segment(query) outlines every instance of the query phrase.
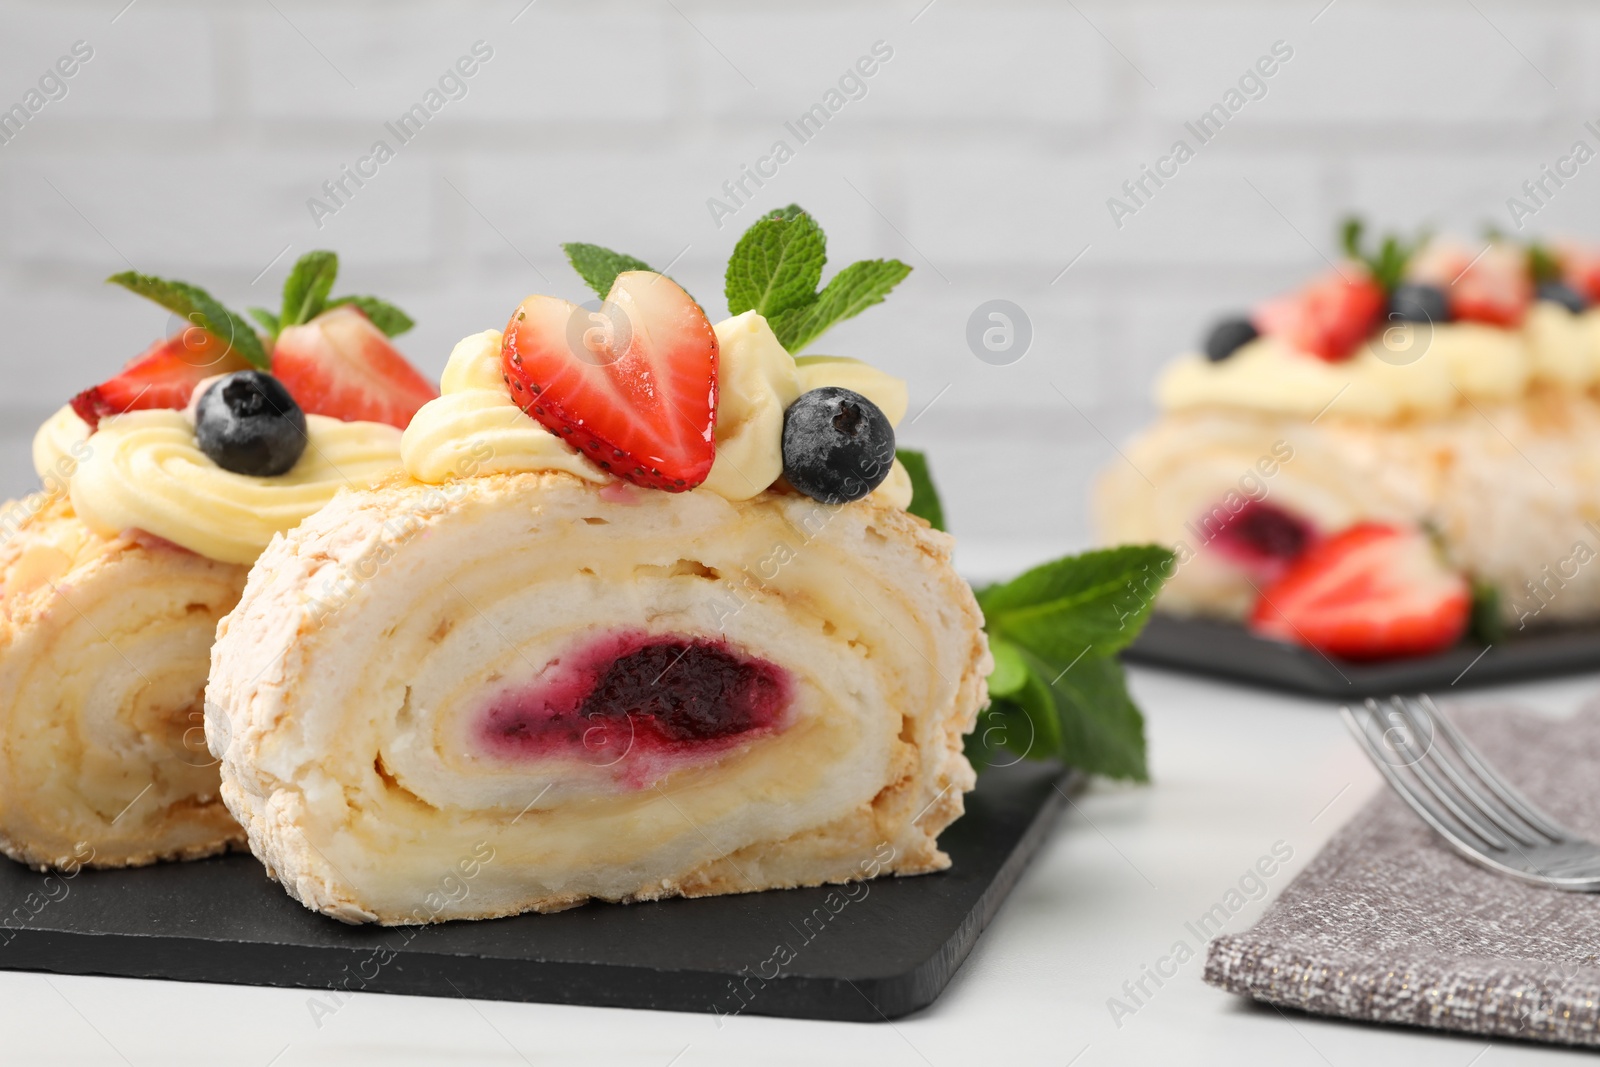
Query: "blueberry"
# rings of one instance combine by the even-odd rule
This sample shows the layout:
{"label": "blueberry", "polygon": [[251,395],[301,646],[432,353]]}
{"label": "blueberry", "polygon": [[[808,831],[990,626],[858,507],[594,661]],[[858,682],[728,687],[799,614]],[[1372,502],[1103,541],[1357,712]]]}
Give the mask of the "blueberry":
{"label": "blueberry", "polygon": [[1402,283],[1395,286],[1389,297],[1388,316],[1391,320],[1406,322],[1418,322],[1442,323],[1450,320],[1449,302],[1444,290],[1436,286],[1418,283]]}
{"label": "blueberry", "polygon": [[1562,305],[1575,314],[1583,312],[1587,308],[1587,303],[1583,296],[1569,285],[1559,282],[1545,282],[1538,285],[1536,292],[1537,299]]}
{"label": "blueberry", "polygon": [[1258,337],[1258,330],[1248,318],[1239,317],[1221,320],[1211,329],[1204,343],[1205,354],[1210,361],[1219,362],[1228,358],[1239,348]]}
{"label": "blueberry", "polygon": [[892,425],[880,409],[867,398],[848,389],[832,386],[815,389],[801,395],[785,412],[782,439],[783,473],[795,489],[826,504],[841,504],[865,497],[885,480],[895,459],[895,437]]}
{"label": "blueberry", "polygon": [[251,476],[276,476],[291,470],[304,451],[307,443],[305,414],[280,382],[268,374],[253,369],[227,375],[208,387],[198,402],[196,413],[196,432],[200,450],[224,470]]}

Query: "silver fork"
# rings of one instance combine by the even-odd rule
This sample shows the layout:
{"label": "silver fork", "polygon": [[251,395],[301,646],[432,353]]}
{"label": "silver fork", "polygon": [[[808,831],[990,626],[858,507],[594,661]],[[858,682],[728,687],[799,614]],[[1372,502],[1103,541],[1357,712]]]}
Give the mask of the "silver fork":
{"label": "silver fork", "polygon": [[1546,887],[1579,892],[1600,892],[1600,846],[1567,830],[1528,801],[1496,772],[1426,696],[1411,698],[1396,696],[1381,705],[1369,697],[1362,708],[1341,707],[1343,720],[1381,774],[1414,811],[1463,856],[1483,867]]}

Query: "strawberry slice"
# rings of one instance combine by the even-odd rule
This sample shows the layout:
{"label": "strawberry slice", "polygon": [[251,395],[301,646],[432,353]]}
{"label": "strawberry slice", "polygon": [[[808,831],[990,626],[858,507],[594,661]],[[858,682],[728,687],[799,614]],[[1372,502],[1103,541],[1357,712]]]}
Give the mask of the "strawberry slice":
{"label": "strawberry slice", "polygon": [[157,409],[182,409],[187,406],[196,385],[206,378],[248,368],[247,362],[206,330],[192,327],[154,344],[127,363],[118,375],[73,397],[69,404],[93,432],[102,417],[134,410]]}
{"label": "strawberry slice", "polygon": [[1250,620],[1251,629],[1260,636],[1310,646],[1328,655],[1352,659],[1371,659],[1432,653],[1452,646],[1466,630],[1471,606],[1470,586],[1463,576],[1446,568],[1425,533],[1374,523],[1360,523],[1312,547],[1275,582],[1263,590]]}
{"label": "strawberry slice", "polygon": [[306,413],[324,415],[346,421],[372,421],[405,428],[420,407],[440,394],[390,343],[386,335],[353,305],[340,305],[319,314],[309,322],[284,328],[277,338],[271,357],[271,370]]}
{"label": "strawberry slice", "polygon": [[633,484],[677,493],[692,488],[706,479],[714,459],[718,343],[702,308],[670,279],[646,270],[618,273],[598,316],[554,296],[531,296],[518,307],[504,333],[502,369],[512,397],[521,408],[605,470]]}
{"label": "strawberry slice", "polygon": [[1526,250],[1496,241],[1485,250],[1451,242],[1439,241],[1431,244],[1412,261],[1408,272],[1410,280],[1437,286],[1447,294],[1452,317],[1456,320],[1478,322],[1504,327],[1519,326],[1535,296]]}
{"label": "strawberry slice", "polygon": [[1257,309],[1252,318],[1261,334],[1279,337],[1301,350],[1333,363],[1350,357],[1373,329],[1386,300],[1384,290],[1363,271],[1357,276],[1357,268],[1350,268],[1354,281],[1336,272],[1318,279],[1299,291],[1268,302]]}

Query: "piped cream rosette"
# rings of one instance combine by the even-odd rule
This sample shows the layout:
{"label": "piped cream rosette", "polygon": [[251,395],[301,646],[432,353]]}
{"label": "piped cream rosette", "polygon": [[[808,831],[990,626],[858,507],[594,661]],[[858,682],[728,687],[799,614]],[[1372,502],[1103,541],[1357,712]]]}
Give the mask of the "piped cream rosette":
{"label": "piped cream rosette", "polygon": [[310,418],[311,445],[299,466],[278,479],[248,478],[218,469],[197,447],[192,424],[183,412],[151,410],[104,418],[94,435],[68,407],[43,424],[34,441],[34,461],[45,490],[0,510],[0,778],[0,849],[34,866],[119,866],[212,854],[242,840],[242,832],[219,798],[219,770],[204,744],[203,695],[217,625],[242,593],[249,564],[270,539],[322,505],[344,484],[399,475],[397,429]]}
{"label": "piped cream rosette", "polygon": [[903,386],[854,361],[792,361],[757,315],[721,323],[716,465],[705,485],[676,495],[613,482],[513,406],[498,375],[498,334],[477,335],[455,349],[439,400],[422,409],[405,436],[405,460],[419,483],[344,495],[265,552],[214,648],[206,736],[223,764],[223,794],[269,871],[306,906],[349,922],[412,923],[562,909],[592,899],[623,901],[742,892],[938,870],[948,864],[936,837],[961,811],[974,777],[961,745],[983,701],[990,660],[974,596],[950,565],[951,540],[902,510],[910,492],[887,483],[866,500],[834,508],[777,487],[782,408],[811,384],[848,384],[898,419],[905,407]]}

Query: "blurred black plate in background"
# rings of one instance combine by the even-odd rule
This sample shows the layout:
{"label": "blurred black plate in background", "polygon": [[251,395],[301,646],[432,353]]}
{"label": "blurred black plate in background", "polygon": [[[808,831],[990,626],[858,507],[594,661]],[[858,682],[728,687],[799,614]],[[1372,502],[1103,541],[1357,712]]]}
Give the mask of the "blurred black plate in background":
{"label": "blurred black plate in background", "polygon": [[1122,655],[1131,663],[1176,669],[1259,686],[1342,700],[1499,683],[1600,669],[1600,626],[1553,629],[1518,636],[1487,646],[1468,641],[1440,654],[1374,662],[1334,661],[1313,650],[1256,637],[1240,624],[1210,619],[1172,617],[1156,613],[1141,634]]}

